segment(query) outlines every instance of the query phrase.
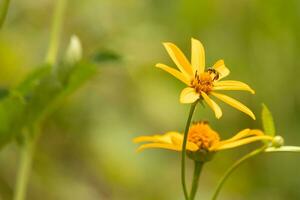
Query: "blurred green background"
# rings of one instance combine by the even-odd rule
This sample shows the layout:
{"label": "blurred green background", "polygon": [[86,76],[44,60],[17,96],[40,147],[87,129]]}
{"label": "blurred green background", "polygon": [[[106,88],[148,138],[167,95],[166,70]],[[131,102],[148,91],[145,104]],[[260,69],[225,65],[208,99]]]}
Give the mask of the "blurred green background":
{"label": "blurred green background", "polygon": [[[300,145],[300,86],[298,82],[300,73],[299,57],[300,51],[300,1],[296,0],[285,1],[279,0],[202,0],[85,0],[69,0],[65,16],[60,48],[61,55],[72,34],[77,34],[82,41],[84,57],[88,57],[99,50],[108,50],[120,55],[122,61],[111,63],[104,63],[99,66],[99,74],[86,84],[74,95],[65,102],[62,107],[49,117],[43,127],[43,134],[39,141],[30,179],[27,200],[100,200],[182,200],[183,196],[180,181],[180,157],[178,153],[162,150],[150,150],[139,154],[135,153],[136,145],[131,142],[135,136],[162,133],[169,130],[183,131],[189,107],[179,103],[179,94],[184,85],[166,73],[154,67],[155,63],[162,62],[174,66],[160,42],[167,41],[175,42],[189,57],[190,53],[190,38],[194,37],[202,41],[206,49],[207,66],[211,66],[217,59],[223,58],[231,71],[230,78],[246,82],[256,90],[256,95],[240,92],[227,92],[240,100],[247,105],[255,112],[258,119],[254,122],[247,116],[221,103],[224,113],[223,118],[217,122],[210,109],[198,109],[195,118],[209,120],[214,129],[220,133],[222,138],[227,138],[246,127],[261,128],[260,116],[261,102],[266,103],[274,115],[278,134],[283,136],[287,144]],[[52,13],[55,1],[47,0],[37,0],[16,1],[12,0],[4,27],[0,31],[0,84],[2,88],[15,86],[36,66],[43,61],[48,44]],[[300,165],[299,155],[289,153],[263,154],[246,163],[231,176],[221,192],[220,199],[278,200],[291,199],[300,199],[300,179],[297,173]],[[258,145],[254,144],[246,147],[217,153],[214,160],[204,167],[197,199],[209,199],[218,179],[235,160]],[[13,191],[19,155],[19,150],[15,142],[3,147],[0,153],[0,200],[10,199]],[[192,171],[192,163],[188,163],[188,171]]]}

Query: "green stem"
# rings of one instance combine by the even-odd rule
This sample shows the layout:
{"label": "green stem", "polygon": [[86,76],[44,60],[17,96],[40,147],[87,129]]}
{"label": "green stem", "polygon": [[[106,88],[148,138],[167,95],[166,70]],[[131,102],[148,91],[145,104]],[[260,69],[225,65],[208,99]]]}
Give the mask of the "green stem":
{"label": "green stem", "polygon": [[0,15],[0,29],[4,23],[5,19],[7,15],[8,8],[10,0],[3,0],[2,4],[1,2]]}
{"label": "green stem", "polygon": [[204,164],[204,162],[194,161],[194,173],[193,178],[192,187],[190,195],[190,200],[194,200],[198,187],[199,179],[202,169],[202,168]]}
{"label": "green stem", "polygon": [[187,138],[189,129],[193,114],[195,110],[196,106],[198,102],[197,100],[196,102],[192,104],[190,110],[186,125],[185,129],[183,142],[182,147],[182,152],[181,169],[181,179],[184,195],[186,200],[188,200],[188,194],[185,181],[185,164],[186,148]]}
{"label": "green stem", "polygon": [[232,172],[236,169],[243,163],[247,160],[263,152],[267,147],[266,145],[249,153],[244,156],[234,163],[225,173],[219,181],[212,198],[212,200],[216,200],[219,193],[222,187],[227,179],[232,173]]}
{"label": "green stem", "polygon": [[49,64],[55,64],[56,60],[57,52],[58,52],[59,36],[61,31],[62,25],[62,20],[64,13],[64,12],[66,5],[67,0],[57,0],[56,6],[54,12],[52,26],[50,40],[48,51],[46,57],[46,62]]}
{"label": "green stem", "polygon": [[21,148],[20,163],[19,168],[17,174],[17,178],[14,195],[14,200],[24,200],[26,196],[27,185],[31,169],[31,165],[35,149],[37,139],[39,135],[39,127],[37,126],[32,129],[31,128],[31,132],[26,132],[24,135],[24,144],[23,142]]}

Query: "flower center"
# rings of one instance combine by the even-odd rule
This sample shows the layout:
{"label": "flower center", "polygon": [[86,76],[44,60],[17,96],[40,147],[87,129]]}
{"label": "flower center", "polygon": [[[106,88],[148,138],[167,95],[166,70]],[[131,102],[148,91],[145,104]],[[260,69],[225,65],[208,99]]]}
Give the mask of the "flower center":
{"label": "flower center", "polygon": [[208,72],[204,72],[200,74],[197,73],[197,71],[194,78],[191,82],[191,87],[195,88],[196,92],[199,93],[203,92],[208,93],[212,90],[213,86],[213,82],[215,79],[215,74],[210,71],[206,71]]}
{"label": "flower center", "polygon": [[197,122],[190,127],[188,134],[188,141],[193,143],[195,144],[201,149],[209,150],[209,148],[220,141],[220,138],[218,133],[211,129],[207,122]]}

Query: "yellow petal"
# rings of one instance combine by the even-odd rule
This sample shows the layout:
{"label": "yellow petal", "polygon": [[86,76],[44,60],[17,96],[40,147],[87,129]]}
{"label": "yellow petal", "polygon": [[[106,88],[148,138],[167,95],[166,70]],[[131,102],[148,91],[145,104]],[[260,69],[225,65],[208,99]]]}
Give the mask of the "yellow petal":
{"label": "yellow petal", "polygon": [[[174,135],[172,136],[172,140],[173,144],[177,146],[181,146],[182,148],[183,139],[183,135],[181,134],[179,135]],[[197,145],[191,142],[187,141],[186,148],[187,150],[192,151],[196,151],[200,148]]]}
{"label": "yellow petal", "polygon": [[167,133],[159,135],[145,136],[141,136],[134,138],[133,142],[135,143],[144,142],[155,142],[168,143],[172,143],[171,137],[175,134],[180,134],[176,132],[167,132]]}
{"label": "yellow petal", "polygon": [[159,138],[155,136],[140,136],[133,139],[134,144],[135,143],[146,142],[160,142]]}
{"label": "yellow petal", "polygon": [[215,91],[222,90],[220,91],[225,90],[233,90],[244,91],[248,91],[252,93],[253,94],[255,94],[254,90],[248,88],[237,86],[214,86],[213,89]]}
{"label": "yellow petal", "polygon": [[233,142],[218,146],[218,147],[213,150],[217,150],[216,151],[227,149],[233,148],[244,145],[257,141],[272,141],[273,139],[273,137],[264,135],[265,136],[257,136],[249,137],[244,139],[238,140]]}
{"label": "yellow petal", "polygon": [[213,90],[243,90],[251,92],[253,94],[256,92],[250,87],[246,84],[242,82],[238,81],[226,80],[224,81],[218,81],[214,83],[214,87]]}
{"label": "yellow petal", "polygon": [[219,146],[224,144],[236,141],[241,139],[244,138],[252,136],[261,136],[265,134],[262,131],[254,129],[254,130],[249,129],[245,129],[241,131],[236,134],[236,135],[229,139],[221,141],[220,143],[219,141]]}
{"label": "yellow petal", "polygon": [[173,144],[181,146],[179,145],[182,145],[183,139],[183,135],[178,133],[177,135],[173,134],[175,135],[172,135],[171,140]]}
{"label": "yellow petal", "polygon": [[201,92],[201,94],[203,98],[205,101],[214,112],[216,117],[217,118],[219,119],[222,115],[222,111],[220,107],[205,93],[203,92]]}
{"label": "yellow petal", "polygon": [[170,56],[174,62],[183,74],[184,73],[186,76],[193,77],[193,71],[191,65],[185,56],[177,46],[172,43],[168,43],[170,42],[166,43],[163,43],[163,44],[167,51]]}
{"label": "yellow petal", "polygon": [[138,147],[137,151],[139,152],[146,149],[153,148],[159,148],[171,150],[177,151],[181,151],[181,146],[172,144],[160,143],[150,143],[148,144],[144,144],[139,147]]}
{"label": "yellow petal", "polygon": [[226,140],[224,140],[219,143],[220,145],[223,144],[235,141],[244,137],[248,136],[250,132],[250,129],[243,129],[243,130],[239,132],[234,136]]}
{"label": "yellow petal", "polygon": [[193,103],[199,99],[200,95],[200,94],[196,92],[194,88],[189,87],[185,87],[187,88],[183,89],[180,95],[180,102],[183,103]]}
{"label": "yellow petal", "polygon": [[230,71],[229,70],[225,65],[223,60],[218,60],[213,66],[213,67],[219,74],[219,79],[221,79],[229,75]]}
{"label": "yellow petal", "polygon": [[195,151],[199,150],[199,147],[195,144],[191,142],[187,142],[186,148],[187,150],[195,152]]}
{"label": "yellow petal", "polygon": [[157,66],[156,67],[160,68],[169,73],[187,85],[190,85],[189,77],[186,76],[182,73],[177,70],[170,67],[166,65],[159,63],[155,65]]}
{"label": "yellow petal", "polygon": [[231,140],[234,140],[232,141],[247,137],[252,136],[261,136],[265,134],[262,131],[254,129],[253,130],[249,129],[245,129],[241,131],[231,138]]}
{"label": "yellow petal", "polygon": [[191,41],[192,49],[191,56],[191,60],[194,74],[195,74],[197,70],[198,74],[203,73],[205,68],[205,53],[204,48],[202,44],[199,40],[192,38]]}
{"label": "yellow petal", "polygon": [[251,88],[245,83],[240,81],[232,80],[222,80],[224,81],[219,81],[215,82],[215,85],[218,86],[242,86]]}
{"label": "yellow petal", "polygon": [[258,129],[251,129],[249,134],[259,136],[264,135],[266,134],[262,131]]}
{"label": "yellow petal", "polygon": [[255,116],[251,110],[247,107],[238,101],[226,95],[221,94],[213,92],[211,92],[212,95],[216,97],[233,107],[243,112],[248,115],[253,119],[255,120]]}

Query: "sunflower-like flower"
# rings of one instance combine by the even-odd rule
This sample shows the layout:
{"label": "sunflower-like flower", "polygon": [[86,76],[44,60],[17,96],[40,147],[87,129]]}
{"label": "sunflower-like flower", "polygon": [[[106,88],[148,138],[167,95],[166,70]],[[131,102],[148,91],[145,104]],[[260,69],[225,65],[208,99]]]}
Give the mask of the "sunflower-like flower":
{"label": "sunflower-like flower", "polygon": [[[219,134],[211,128],[207,122],[196,122],[189,128],[187,145],[186,147],[187,151],[192,152],[204,151],[207,152],[214,152],[218,151],[238,147],[250,143],[257,141],[274,141],[272,136],[265,135],[262,131],[254,129],[245,129],[239,132],[231,138],[226,140],[221,140]],[[141,151],[145,149],[152,148],[159,148],[172,150],[177,151],[182,151],[183,134],[176,132],[168,132],[162,135],[144,136],[136,137],[133,141],[136,143],[145,142],[149,142],[138,147],[137,151]]]}
{"label": "sunflower-like flower", "polygon": [[199,99],[203,99],[214,112],[216,117],[219,118],[222,116],[222,111],[220,107],[208,96],[211,95],[223,101],[233,107],[245,113],[251,117],[251,118],[255,119],[255,116],[251,110],[244,105],[238,101],[226,95],[218,93],[215,91],[224,90],[242,90],[251,92],[252,94],[256,93],[248,85],[244,83],[239,81],[229,80],[220,80],[229,75],[230,71],[225,65],[223,60],[217,61],[212,67],[205,70],[205,53],[204,48],[200,41],[193,38],[191,40],[192,49],[191,50],[191,64],[187,59],[180,49],[172,43],[167,42],[163,44],[167,51],[170,56],[180,71],[161,63],[156,64],[156,67],[160,68],[169,73],[184,83],[189,86],[182,90],[180,97],[180,103],[193,103]]}

